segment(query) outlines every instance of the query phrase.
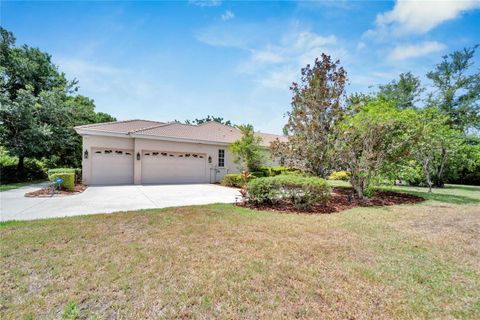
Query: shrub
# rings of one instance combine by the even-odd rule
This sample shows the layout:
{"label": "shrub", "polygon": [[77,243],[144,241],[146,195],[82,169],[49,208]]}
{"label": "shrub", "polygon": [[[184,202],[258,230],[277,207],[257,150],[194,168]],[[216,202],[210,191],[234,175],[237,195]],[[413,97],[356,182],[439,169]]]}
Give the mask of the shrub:
{"label": "shrub", "polygon": [[250,172],[250,176],[254,178],[257,178],[266,177],[265,172],[261,171],[252,171],[254,172]]}
{"label": "shrub", "polygon": [[222,185],[230,187],[238,187],[238,188],[242,187],[243,182],[242,175],[240,174],[226,174],[220,182]]}
{"label": "shrub", "polygon": [[[13,157],[9,158],[6,162],[3,158],[0,167],[0,183],[3,184],[22,182],[44,179],[46,178],[46,169],[41,161],[33,159],[25,159],[24,166],[24,170],[20,172],[17,169],[18,158]],[[13,158],[14,161],[10,160]]]}
{"label": "shrub", "polygon": [[49,180],[54,183],[57,178],[61,178],[63,180],[60,186],[60,187],[70,191],[74,191],[75,181],[75,173],[73,172],[70,172],[66,173],[53,173],[49,175]]}
{"label": "shrub", "polygon": [[52,169],[48,170],[47,175],[48,173],[49,180],[51,180],[50,177],[51,175],[59,173],[73,173],[75,177],[75,183],[80,183],[81,177],[81,172],[82,172],[80,168],[54,168],[56,169]]}
{"label": "shrub", "polygon": [[350,177],[350,173],[347,171],[334,171],[328,178],[328,180],[339,180],[348,181]]}
{"label": "shrub", "polygon": [[307,208],[319,201],[326,201],[330,194],[330,189],[326,180],[314,177],[305,177],[293,175],[278,175],[280,176],[261,178],[249,181],[246,188],[247,192],[246,201],[255,204],[273,204],[282,201],[288,201],[298,208]]}

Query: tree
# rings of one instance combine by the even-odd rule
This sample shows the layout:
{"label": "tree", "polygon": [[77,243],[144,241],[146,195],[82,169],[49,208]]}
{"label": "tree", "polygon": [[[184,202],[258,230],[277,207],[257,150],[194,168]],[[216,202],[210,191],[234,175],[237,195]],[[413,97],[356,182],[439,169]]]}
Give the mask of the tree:
{"label": "tree", "polygon": [[0,97],[1,101],[0,112],[0,144],[6,147],[9,154],[19,158],[17,171],[22,171],[25,157],[41,159],[48,159],[49,164],[75,166],[80,165],[82,144],[81,139],[72,128],[77,125],[99,122],[115,121],[114,118],[104,113],[96,113],[93,100],[76,94],[76,81],[68,82],[64,74],[59,72],[57,67],[52,63],[50,55],[35,48],[31,48],[25,45],[20,47],[15,47],[15,39],[12,33],[0,27],[1,40],[0,45]]}
{"label": "tree", "polygon": [[2,145],[7,148],[10,154],[18,155],[19,161],[17,167],[18,172],[22,172],[24,167],[24,161],[26,157],[40,157],[47,151],[51,144],[51,137],[52,133],[51,126],[41,121],[39,115],[41,111],[41,106],[38,98],[33,93],[33,88],[27,86],[27,89],[20,89],[13,100],[8,99],[8,94],[0,93],[0,124],[0,140]]}
{"label": "tree", "polygon": [[379,88],[378,97],[379,97],[385,100],[394,102],[397,108],[401,109],[412,108],[416,108],[416,103],[420,100],[422,92],[425,90],[422,86],[420,80],[411,73],[407,72],[408,73],[401,73],[398,80],[394,80],[389,83],[385,85],[380,85]]}
{"label": "tree", "polygon": [[449,55],[445,55],[442,62],[436,65],[434,70],[427,73],[427,77],[432,81],[436,90],[430,100],[430,105],[436,105],[440,111],[444,112],[450,116],[449,124],[451,127],[465,132],[472,128],[480,129],[480,72],[471,72],[471,68],[474,64],[473,59],[478,45],[470,48],[466,48],[461,51],[455,51]]}
{"label": "tree", "polygon": [[192,124],[199,125],[208,122],[212,121],[216,122],[229,126],[234,126],[230,120],[224,120],[224,118],[222,117],[218,117],[207,115],[207,117],[199,119],[192,120],[186,120],[185,123],[188,124]]}
{"label": "tree", "polygon": [[335,143],[336,154],[335,158],[339,165],[347,169],[350,173],[350,181],[359,198],[366,198],[373,190],[375,177],[380,173],[385,166],[390,166],[404,158],[409,154],[411,145],[415,142],[418,135],[418,130],[415,124],[416,112],[411,109],[399,110],[394,103],[378,100],[369,102],[356,113],[345,117],[343,121],[337,125],[336,129],[338,133]]}
{"label": "tree", "polygon": [[339,61],[332,61],[330,56],[323,54],[320,59],[316,59],[313,66],[307,65],[301,72],[301,84],[293,83],[291,87],[293,94],[291,105],[292,109],[288,114],[288,121],[284,128],[285,134],[289,136],[289,141],[286,145],[277,142],[271,146],[274,154],[279,155],[279,150],[288,151],[284,156],[293,162],[302,163],[307,170],[319,176],[326,177],[334,164],[334,143],[336,139],[335,125],[344,118],[345,110],[343,106],[345,95],[345,84],[347,80],[346,73]]}
{"label": "tree", "polygon": [[431,193],[432,185],[441,183],[443,185],[444,175],[448,166],[448,161],[455,157],[463,142],[461,137],[461,133],[457,130],[450,128],[449,123],[450,117],[441,113],[435,108],[430,107],[422,110],[419,124],[420,130],[420,139],[413,147],[413,157],[421,166],[425,182]]}
{"label": "tree", "polygon": [[264,163],[265,159],[265,155],[263,149],[261,145],[262,139],[261,137],[255,135],[254,130],[252,125],[240,125],[236,127],[242,132],[242,137],[230,145],[230,150],[234,157],[234,162],[241,165],[242,168],[251,172],[256,171]]}

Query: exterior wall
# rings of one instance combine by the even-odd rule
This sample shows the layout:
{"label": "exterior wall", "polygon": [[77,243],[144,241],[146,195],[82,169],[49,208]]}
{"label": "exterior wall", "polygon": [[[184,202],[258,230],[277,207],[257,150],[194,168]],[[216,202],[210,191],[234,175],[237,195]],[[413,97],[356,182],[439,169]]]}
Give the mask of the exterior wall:
{"label": "exterior wall", "polygon": [[[134,162],[134,184],[141,184],[142,170],[142,159],[144,151],[188,152],[206,154],[206,159],[211,155],[212,161],[210,165],[207,160],[207,172],[204,182],[209,183],[217,182],[221,180],[226,173],[240,173],[238,166],[233,162],[233,158],[226,145],[210,145],[206,144],[165,141],[150,139],[127,138],[88,135],[83,135],[83,151],[87,150],[89,154],[88,159],[82,159],[82,181],[87,185],[91,183],[92,163],[93,151],[97,148],[115,148],[129,150],[133,150]],[[225,164],[223,168],[218,167],[218,149],[225,149]],[[140,160],[137,160],[137,153],[140,153]]]}
{"label": "exterior wall", "polygon": [[[239,171],[236,164],[233,163],[232,157],[228,149],[228,146],[222,145],[213,145],[196,143],[192,143],[169,141],[165,141],[150,139],[142,139],[136,138],[135,141],[134,157],[135,155],[134,166],[134,184],[141,184],[142,170],[142,160],[136,160],[137,154],[138,152],[142,156],[144,151],[186,152],[199,153],[206,154],[207,160],[210,155],[212,159],[212,164],[207,163],[207,168],[204,182],[211,183],[220,181],[226,173],[238,173]],[[225,166],[222,168],[218,168],[218,149],[225,149]]]}
{"label": "exterior wall", "polygon": [[83,149],[82,156],[86,149],[89,155],[88,159],[82,158],[82,182],[87,185],[91,183],[91,174],[92,168],[91,163],[93,155],[92,149],[99,148],[115,148],[129,150],[134,150],[134,140],[131,138],[122,138],[102,136],[84,135],[83,138]]}

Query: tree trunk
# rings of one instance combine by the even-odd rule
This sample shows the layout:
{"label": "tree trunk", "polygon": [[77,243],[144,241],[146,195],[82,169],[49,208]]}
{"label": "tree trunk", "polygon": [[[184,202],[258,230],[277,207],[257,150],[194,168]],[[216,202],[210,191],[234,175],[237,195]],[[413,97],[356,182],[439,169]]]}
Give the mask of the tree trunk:
{"label": "tree trunk", "polygon": [[17,172],[19,173],[24,171],[24,161],[25,157],[23,156],[19,156],[19,158],[17,166]]}

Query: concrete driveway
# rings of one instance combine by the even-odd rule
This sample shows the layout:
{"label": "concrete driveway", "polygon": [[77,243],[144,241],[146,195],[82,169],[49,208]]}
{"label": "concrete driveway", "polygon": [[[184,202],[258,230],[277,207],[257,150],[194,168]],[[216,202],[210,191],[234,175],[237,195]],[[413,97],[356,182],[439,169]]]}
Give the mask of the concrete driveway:
{"label": "concrete driveway", "polygon": [[0,193],[0,221],[17,220],[31,220],[35,219],[115,212],[143,209],[216,203],[233,203],[239,194],[238,190],[221,186],[209,184],[194,184],[192,185],[139,185],[117,186],[93,186],[88,188],[81,194],[66,196],[58,196],[46,198],[28,198],[24,196],[25,193],[39,189],[42,185],[34,185]]}

